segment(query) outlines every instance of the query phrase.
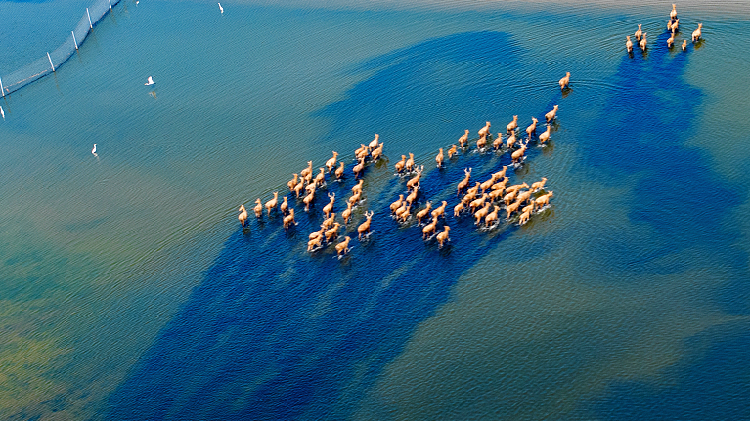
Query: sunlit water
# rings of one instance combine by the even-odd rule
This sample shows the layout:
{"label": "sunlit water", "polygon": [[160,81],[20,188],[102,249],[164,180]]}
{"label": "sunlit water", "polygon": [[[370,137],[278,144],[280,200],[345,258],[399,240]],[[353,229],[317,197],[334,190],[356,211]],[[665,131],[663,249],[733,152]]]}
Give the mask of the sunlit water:
{"label": "sunlit water", "polygon": [[[0,233],[2,338],[0,344],[0,419],[182,419],[749,419],[748,344],[750,188],[747,118],[750,55],[742,42],[750,28],[746,15],[693,6],[682,11],[678,45],[702,21],[705,39],[687,50],[667,50],[665,27],[670,5],[627,9],[567,7],[553,14],[540,12],[540,5],[486,5],[479,11],[445,5],[408,11],[386,7],[224,4],[223,16],[214,3],[125,1],[98,25],[77,54],[55,73],[2,100]],[[470,166],[473,180],[482,181],[511,161],[507,154],[466,149],[438,171],[433,160],[439,147],[449,148],[467,128],[473,135],[489,119],[496,134],[517,114],[522,128],[557,104],[561,105],[548,147],[531,144],[523,167],[507,171],[512,184],[547,178],[553,205],[520,227],[513,221],[479,232],[470,217],[454,218],[455,186]],[[298,225],[285,233],[279,216],[253,218],[243,231],[236,218],[238,204],[268,199],[312,158],[316,172],[334,149],[347,165],[347,179],[323,188],[308,214],[294,200]],[[335,212],[340,212],[353,184],[353,150],[379,133],[388,160],[365,168],[364,198],[347,230],[353,250],[338,260],[332,247],[311,254],[305,251],[307,235],[319,226],[327,192],[336,192]],[[425,168],[418,206],[447,200],[451,242],[441,250],[433,239],[425,242],[415,221],[402,226],[390,219],[388,206],[405,190],[406,179],[393,176],[393,163],[410,151]],[[641,23],[649,34],[650,51],[627,56],[623,40]],[[15,28],[31,27],[33,5],[4,3],[3,9],[24,11]],[[360,243],[355,232],[366,210],[374,211],[371,236]],[[556,80],[570,70],[572,89],[561,96]],[[4,41],[13,62],[25,63],[17,45]],[[59,3],[76,23],[78,3]],[[43,30],[32,40],[43,51],[45,42]],[[157,81],[154,87],[142,86],[149,74]]]}

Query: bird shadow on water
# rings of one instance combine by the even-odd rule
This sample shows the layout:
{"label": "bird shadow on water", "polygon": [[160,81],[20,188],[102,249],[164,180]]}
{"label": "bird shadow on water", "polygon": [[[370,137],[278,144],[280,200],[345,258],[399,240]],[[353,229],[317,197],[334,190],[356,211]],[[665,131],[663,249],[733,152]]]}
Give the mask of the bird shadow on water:
{"label": "bird shadow on water", "polygon": [[[442,248],[421,238],[421,228],[400,228],[390,217],[389,205],[396,192],[404,192],[406,180],[390,176],[391,167],[371,164],[366,170],[365,204],[355,212],[355,220],[347,227],[353,246],[347,258],[337,259],[332,247],[313,253],[305,252],[307,233],[317,230],[322,217],[314,217],[327,200],[322,192],[308,215],[304,215],[297,201],[295,235],[285,234],[278,216],[252,222],[250,228],[232,235],[203,280],[125,381],[110,397],[107,420],[200,419],[347,419],[387,364],[400,354],[416,327],[449,299],[451,288],[464,272],[517,229],[511,225],[491,233],[478,233],[471,222],[450,220],[452,243]],[[328,142],[348,133],[372,133],[372,127],[360,124],[380,109],[376,124],[387,126],[411,104],[417,104],[431,93],[417,89],[407,98],[403,88],[413,78],[423,78],[423,62],[439,60],[459,63],[479,58],[496,63],[513,63],[518,61],[518,50],[506,34],[493,32],[472,32],[430,40],[389,58],[372,77],[353,87],[345,104],[333,103],[323,112],[334,122]],[[463,168],[473,167],[473,179],[485,179],[511,158],[468,153],[454,165],[422,174],[420,203],[428,197],[435,203],[455,197],[455,182],[463,177]],[[366,209],[374,211],[372,236],[364,242],[356,242],[356,227]],[[328,191],[336,192],[338,213],[353,181],[352,177],[342,183],[328,183]],[[475,72],[469,80],[491,80],[497,68],[465,66],[463,71]],[[447,94],[466,115],[484,115],[486,109],[467,109],[465,95]],[[381,92],[381,102],[400,97],[404,102],[392,108],[373,100],[373,92]],[[458,132],[454,122],[434,127],[435,132]],[[506,91],[497,103],[506,103],[519,92]],[[417,118],[428,117],[427,109],[416,110]],[[443,88],[435,83],[433,96]]]}

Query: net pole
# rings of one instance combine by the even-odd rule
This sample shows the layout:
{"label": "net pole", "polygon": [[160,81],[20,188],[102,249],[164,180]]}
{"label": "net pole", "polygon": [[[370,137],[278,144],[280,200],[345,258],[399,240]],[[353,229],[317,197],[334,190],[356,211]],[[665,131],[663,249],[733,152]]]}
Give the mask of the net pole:
{"label": "net pole", "polygon": [[51,65],[52,71],[55,72],[55,68],[50,56],[48,52],[47,53],[48,59]]}
{"label": "net pole", "polygon": [[78,47],[74,32],[75,31],[71,31],[71,32],[73,39],[76,51],[77,49],[78,51]]}
{"label": "net pole", "polygon": [[5,95],[5,93],[4,86],[3,88],[1,77],[0,79],[0,92],[2,92],[2,97],[6,96]]}
{"label": "net pole", "polygon": [[89,8],[86,8],[88,18],[90,25],[90,29],[93,29],[93,25],[91,19],[89,11]]}

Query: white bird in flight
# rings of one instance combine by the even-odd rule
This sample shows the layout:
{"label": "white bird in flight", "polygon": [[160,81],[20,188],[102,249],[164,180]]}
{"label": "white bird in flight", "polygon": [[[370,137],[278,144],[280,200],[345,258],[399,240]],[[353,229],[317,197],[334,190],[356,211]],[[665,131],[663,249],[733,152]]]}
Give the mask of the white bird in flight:
{"label": "white bird in flight", "polygon": [[224,10],[220,3],[218,3],[219,9],[220,7],[220,11],[223,15],[224,11]]}
{"label": "white bird in flight", "polygon": [[97,145],[98,144],[94,144],[94,145],[91,151],[92,154],[96,155]]}
{"label": "white bird in flight", "polygon": [[153,85],[155,83],[152,76],[150,76],[149,75],[148,80],[144,85]]}
{"label": "white bird in flight", "polygon": [[5,118],[5,114],[3,109],[0,105],[0,116],[1,114],[4,121]]}

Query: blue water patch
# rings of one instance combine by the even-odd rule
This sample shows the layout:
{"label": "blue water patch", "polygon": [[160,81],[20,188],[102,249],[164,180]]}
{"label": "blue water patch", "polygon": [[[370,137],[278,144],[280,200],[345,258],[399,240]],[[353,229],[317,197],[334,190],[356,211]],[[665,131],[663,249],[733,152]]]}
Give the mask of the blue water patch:
{"label": "blue water patch", "polygon": [[[439,250],[434,241],[423,243],[418,227],[400,228],[390,219],[388,206],[404,187],[404,180],[391,176],[392,165],[379,164],[368,167],[365,179],[384,180],[379,190],[365,188],[367,202],[357,212],[359,216],[365,208],[375,211],[372,237],[362,242],[352,241],[353,251],[340,261],[330,249],[310,255],[305,251],[307,235],[320,225],[320,203],[307,214],[297,207],[297,226],[287,233],[280,228],[280,217],[266,217],[228,239],[220,256],[180,313],[170,322],[124,384],[110,398],[111,409],[107,419],[127,420],[186,419],[347,419],[388,362],[398,356],[415,328],[448,300],[452,286],[462,274],[517,228],[509,225],[487,235],[478,235],[470,218],[452,225],[451,238],[457,242],[470,237],[456,254],[449,245]],[[444,96],[445,85],[430,84],[423,72],[428,63],[460,62],[462,55],[450,51],[480,51],[487,62],[511,64],[518,59],[517,47],[505,33],[477,32],[436,39],[398,53],[396,63],[378,70],[374,76],[353,88],[346,101],[332,105],[321,113],[334,122],[330,136],[321,142],[334,144],[349,133],[371,133],[374,126],[398,129],[391,123],[403,116],[412,119],[429,118],[428,111],[419,107],[421,101]],[[463,168],[473,166],[473,178],[480,181],[510,162],[508,155],[465,154],[459,165],[449,165],[442,171],[426,171],[421,184],[421,202],[428,196],[436,207],[439,200],[455,197],[454,181],[463,177]],[[460,75],[486,82],[490,74],[509,70],[488,65],[474,66],[475,56],[469,54]],[[451,106],[468,114],[481,115],[459,91],[463,87],[456,84]],[[350,177],[342,184],[330,182],[327,189],[344,198],[355,181]],[[456,133],[456,122],[439,122],[429,131]],[[379,108],[378,94],[389,101],[398,95],[399,105]],[[469,93],[487,89],[473,87]]]}

